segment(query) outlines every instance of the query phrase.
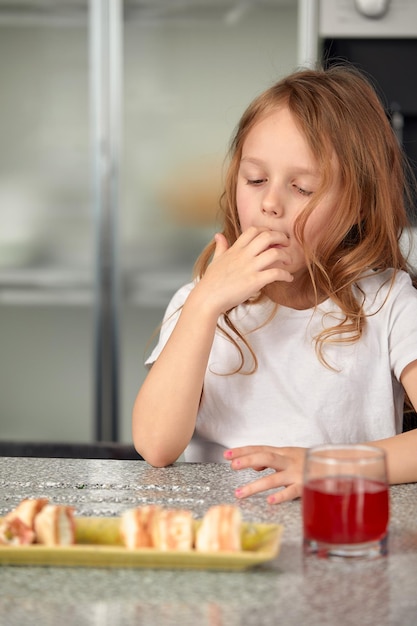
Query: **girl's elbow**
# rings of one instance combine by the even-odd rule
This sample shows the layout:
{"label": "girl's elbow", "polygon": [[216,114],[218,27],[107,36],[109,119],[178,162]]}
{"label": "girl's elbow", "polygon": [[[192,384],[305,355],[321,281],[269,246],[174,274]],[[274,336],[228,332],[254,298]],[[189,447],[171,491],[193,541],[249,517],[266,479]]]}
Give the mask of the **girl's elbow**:
{"label": "girl's elbow", "polygon": [[135,443],[135,449],[146,462],[150,465],[156,468],[161,468],[166,467],[173,464],[177,459],[177,457],[163,450],[159,450],[155,448],[149,449],[145,446],[137,445]]}

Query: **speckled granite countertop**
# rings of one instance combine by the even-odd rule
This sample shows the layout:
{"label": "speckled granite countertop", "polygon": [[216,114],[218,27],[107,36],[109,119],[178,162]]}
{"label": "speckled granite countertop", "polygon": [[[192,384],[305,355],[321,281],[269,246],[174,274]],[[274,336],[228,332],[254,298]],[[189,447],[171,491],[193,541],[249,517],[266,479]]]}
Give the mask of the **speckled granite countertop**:
{"label": "speckled granite countertop", "polygon": [[[417,622],[417,484],[391,487],[391,521],[388,557],[368,562],[334,562],[302,558],[301,502],[296,501],[276,506],[268,505],[262,495],[238,503],[246,521],[282,523],[285,528],[281,549],[277,559],[255,569],[241,572],[129,569],[106,569],[0,566],[0,624],[10,626],[24,625],[61,626],[274,626],[278,625],[299,626],[414,626]],[[249,471],[234,473],[227,464],[177,464],[168,468],[156,469],[141,461],[66,459],[4,458],[0,458],[0,515],[4,515],[26,497],[47,497],[53,502],[74,505],[77,515],[118,515],[127,508],[151,502],[192,509],[196,517],[201,517],[211,504],[234,502],[233,489],[252,477]]]}

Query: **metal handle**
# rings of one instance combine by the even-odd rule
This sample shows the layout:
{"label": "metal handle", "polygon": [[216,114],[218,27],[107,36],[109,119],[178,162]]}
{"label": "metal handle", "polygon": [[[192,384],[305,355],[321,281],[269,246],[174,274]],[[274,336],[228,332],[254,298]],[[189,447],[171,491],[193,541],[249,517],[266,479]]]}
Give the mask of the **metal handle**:
{"label": "metal handle", "polygon": [[95,438],[99,441],[118,441],[119,387],[119,288],[118,241],[119,180],[121,124],[122,26],[122,0],[90,0],[90,83],[93,165],[93,197],[96,240],[95,311],[95,357],[94,361],[95,375]]}

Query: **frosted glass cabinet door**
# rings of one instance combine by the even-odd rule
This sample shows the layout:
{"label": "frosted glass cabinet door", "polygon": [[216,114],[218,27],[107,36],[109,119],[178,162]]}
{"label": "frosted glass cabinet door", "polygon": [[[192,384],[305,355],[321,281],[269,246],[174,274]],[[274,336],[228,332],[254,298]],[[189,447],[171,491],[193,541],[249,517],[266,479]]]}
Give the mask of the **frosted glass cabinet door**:
{"label": "frosted glass cabinet door", "polygon": [[[115,222],[108,234],[115,237],[118,285],[116,326],[120,359],[115,396],[120,402],[118,433],[121,442],[131,442],[131,412],[134,399],[145,374],[144,359],[170,297],[179,286],[189,281],[196,257],[215,232],[224,158],[232,131],[251,98],[297,65],[297,0],[76,0],[0,0],[0,440],[89,442],[97,436],[97,375],[95,351],[97,336],[97,276],[98,242],[95,163],[99,161],[104,143],[92,141],[98,117],[93,114],[92,33],[102,32],[94,28],[93,14],[107,11],[110,27],[114,10],[122,9],[121,29],[108,29],[116,36],[103,68],[110,73],[121,60],[120,113],[121,148],[108,170],[117,171],[119,188],[107,190]],[[108,101],[98,98],[105,114],[116,91],[109,88]],[[103,375],[103,390],[109,389]]]}
{"label": "frosted glass cabinet door", "polygon": [[233,129],[244,109],[255,95],[297,66],[297,0],[238,2],[234,0],[144,1],[125,2],[124,21],[123,162],[121,182],[121,234],[123,245],[121,257],[125,279],[126,293],[121,318],[121,344],[122,438],[130,439],[131,408],[138,388],[146,373],[143,363],[152,334],[160,322],[169,298],[178,287],[190,280],[193,263],[201,250],[214,234],[222,176],[222,165]]}
{"label": "frosted glass cabinet door", "polygon": [[93,378],[92,361],[93,336],[92,285],[94,251],[92,230],[88,68],[88,3],[60,0],[21,2],[0,2],[0,255],[0,436],[1,440],[90,441],[93,436],[92,411]]}

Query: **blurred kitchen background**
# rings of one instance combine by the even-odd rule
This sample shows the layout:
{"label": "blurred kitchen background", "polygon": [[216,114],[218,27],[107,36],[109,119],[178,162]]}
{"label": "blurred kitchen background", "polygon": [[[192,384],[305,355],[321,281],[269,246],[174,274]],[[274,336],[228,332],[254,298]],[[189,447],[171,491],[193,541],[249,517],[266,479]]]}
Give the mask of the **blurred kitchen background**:
{"label": "blurred kitchen background", "polygon": [[412,0],[392,0],[383,17],[361,15],[354,0],[0,0],[0,441],[64,442],[131,441],[131,408],[145,374],[144,359],[152,344],[152,336],[175,289],[190,280],[194,260],[215,231],[223,161],[234,126],[249,101],[263,89],[299,65],[313,64],[321,56],[347,57],[372,72],[380,83],[399,136],[411,158],[417,161],[417,83],[413,78],[417,64],[417,4]]}

